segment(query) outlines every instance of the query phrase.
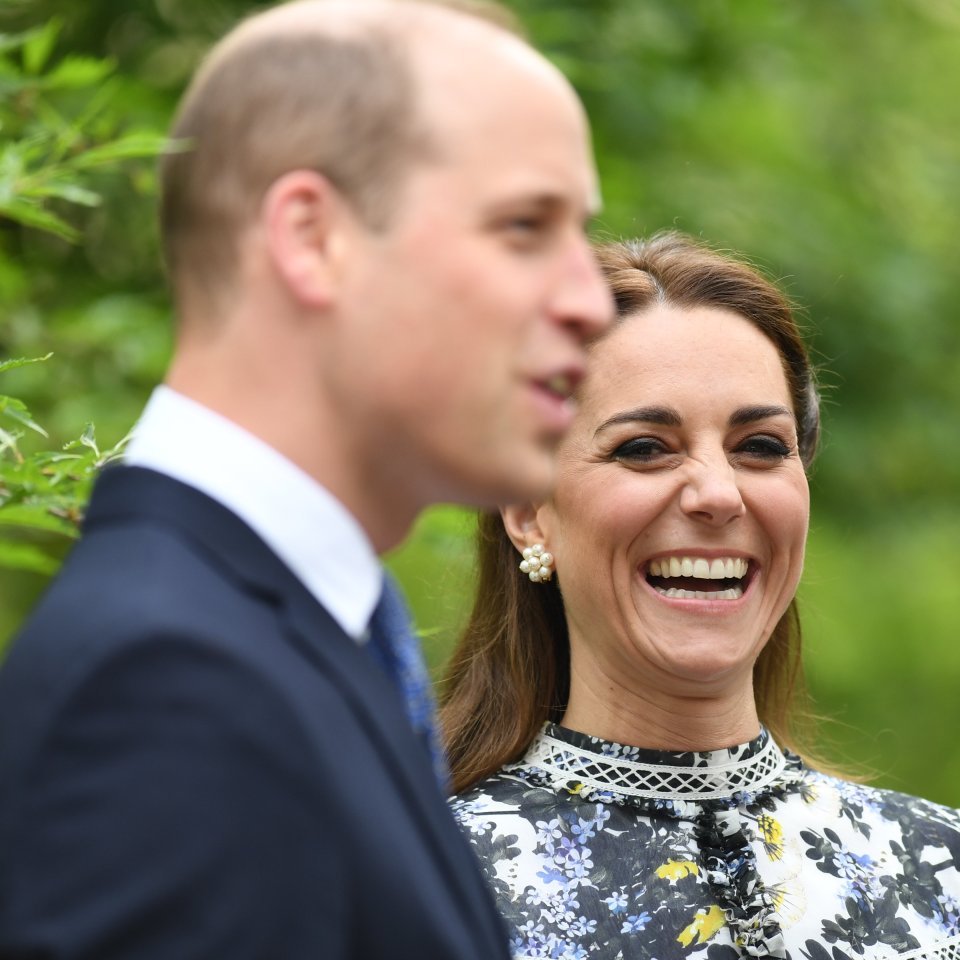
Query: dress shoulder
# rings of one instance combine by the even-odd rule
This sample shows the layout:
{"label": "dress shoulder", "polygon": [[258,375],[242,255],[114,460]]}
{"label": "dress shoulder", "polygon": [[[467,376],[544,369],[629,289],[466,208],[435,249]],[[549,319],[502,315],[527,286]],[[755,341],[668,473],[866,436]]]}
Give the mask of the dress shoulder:
{"label": "dress shoulder", "polygon": [[[763,738],[742,756],[629,754],[617,744],[579,742],[562,730],[569,750],[551,743],[481,781],[451,801],[454,813],[477,856],[512,931],[514,957],[685,960],[729,960],[744,955],[816,960],[960,960],[960,810],[903,793],[852,782],[813,770],[788,751],[767,763]],[[722,796],[717,784],[730,786]]]}

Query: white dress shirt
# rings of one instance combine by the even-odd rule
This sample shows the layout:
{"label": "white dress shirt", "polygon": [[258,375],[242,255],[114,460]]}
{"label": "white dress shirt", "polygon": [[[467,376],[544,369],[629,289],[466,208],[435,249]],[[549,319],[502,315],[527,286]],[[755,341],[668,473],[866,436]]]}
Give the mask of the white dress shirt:
{"label": "white dress shirt", "polygon": [[124,458],[126,464],[149,468],[196,488],[231,510],[262,538],[349,635],[361,642],[382,588],[382,568],[372,545],[359,523],[332,494],[274,448],[226,418],[164,385],[156,388],[134,430]]}

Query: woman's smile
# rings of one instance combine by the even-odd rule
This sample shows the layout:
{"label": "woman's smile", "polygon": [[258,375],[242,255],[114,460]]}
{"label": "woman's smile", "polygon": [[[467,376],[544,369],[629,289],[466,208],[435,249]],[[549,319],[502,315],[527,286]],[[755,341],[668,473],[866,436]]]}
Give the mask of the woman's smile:
{"label": "woman's smile", "polygon": [[646,583],[660,596],[670,600],[735,601],[742,598],[749,586],[748,578],[752,578],[750,560],[743,556],[728,554],[715,555],[681,550],[650,560],[641,571]]}

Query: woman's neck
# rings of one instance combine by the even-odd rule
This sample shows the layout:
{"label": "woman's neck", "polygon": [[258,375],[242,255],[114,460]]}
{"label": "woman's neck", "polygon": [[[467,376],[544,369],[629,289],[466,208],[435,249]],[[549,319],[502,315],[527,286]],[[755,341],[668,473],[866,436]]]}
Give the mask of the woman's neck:
{"label": "woman's neck", "polygon": [[707,691],[655,688],[651,686],[640,688],[621,679],[604,676],[594,671],[580,669],[574,662],[571,666],[570,698],[561,722],[565,727],[607,740],[633,746],[674,751],[705,751],[724,748],[753,739],[760,731],[750,674],[746,675],[745,682],[733,683]]}

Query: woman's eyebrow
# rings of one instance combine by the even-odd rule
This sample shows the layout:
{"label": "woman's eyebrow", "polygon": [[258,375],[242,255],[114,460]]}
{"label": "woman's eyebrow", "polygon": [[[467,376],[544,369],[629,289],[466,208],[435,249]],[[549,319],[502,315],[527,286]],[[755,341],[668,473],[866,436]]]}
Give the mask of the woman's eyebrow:
{"label": "woman's eyebrow", "polygon": [[663,406],[649,406],[621,412],[603,421],[595,430],[595,436],[609,427],[622,424],[640,422],[653,423],[665,426],[678,427],[682,425],[682,417],[674,408]]}
{"label": "woman's eyebrow", "polygon": [[794,415],[790,409],[781,405],[759,405],[740,408],[733,413],[729,420],[729,426],[734,427],[746,425],[761,420],[783,416],[793,419]]}
{"label": "woman's eyebrow", "polygon": [[[604,420],[595,430],[595,436],[610,427],[624,424],[641,422],[673,427],[683,426],[683,419],[675,408],[664,406],[648,406],[629,410],[618,413]],[[793,413],[788,407],[775,404],[744,407],[736,410],[729,419],[729,426],[734,427],[741,426],[766,419],[784,416],[793,419]]]}

